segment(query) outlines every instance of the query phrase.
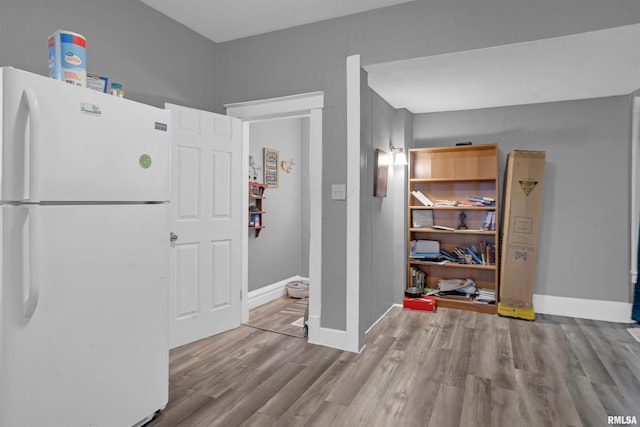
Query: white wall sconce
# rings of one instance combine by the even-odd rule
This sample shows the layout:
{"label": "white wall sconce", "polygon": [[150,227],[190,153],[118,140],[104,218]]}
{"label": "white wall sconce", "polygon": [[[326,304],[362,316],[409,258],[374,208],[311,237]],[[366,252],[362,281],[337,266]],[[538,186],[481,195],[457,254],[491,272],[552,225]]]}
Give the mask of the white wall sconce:
{"label": "white wall sconce", "polygon": [[393,144],[390,144],[390,150],[394,157],[393,165],[406,165],[408,164],[406,156],[404,150],[404,148],[394,147]]}

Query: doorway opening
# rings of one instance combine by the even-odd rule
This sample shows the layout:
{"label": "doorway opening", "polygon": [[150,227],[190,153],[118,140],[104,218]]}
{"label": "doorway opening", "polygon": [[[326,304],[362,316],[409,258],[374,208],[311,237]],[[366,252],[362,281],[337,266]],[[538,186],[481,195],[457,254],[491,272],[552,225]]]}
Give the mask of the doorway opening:
{"label": "doorway opening", "polygon": [[[322,109],[324,105],[323,92],[305,94],[225,105],[227,115],[242,119],[242,161],[246,170],[243,187],[247,189],[254,177],[264,183],[264,150],[269,149],[278,154],[276,184],[265,190],[264,214],[261,220],[264,227],[257,239],[254,231],[245,226],[242,242],[242,323],[249,322],[249,308],[282,296],[288,282],[307,275],[309,283],[308,330],[309,342],[313,342],[320,325],[321,299],[321,265],[322,207]],[[299,248],[293,263],[289,264],[279,256],[275,256],[281,263],[279,267],[268,264],[274,252],[287,253],[291,243],[287,241],[286,227],[277,216],[278,211],[286,218],[293,218],[286,212],[288,200],[298,214],[291,227],[297,229],[294,246]],[[243,199],[243,222],[249,224],[249,197]],[[299,135],[297,147],[282,140],[284,136]],[[290,275],[297,263],[299,274]],[[269,220],[272,225],[274,232],[270,231]]]}
{"label": "doorway opening", "polygon": [[[248,300],[250,315],[247,325],[270,331],[303,337],[305,329],[304,319],[309,298],[291,298],[288,294],[288,288],[295,286],[295,297],[308,296],[309,260],[309,123],[309,117],[286,117],[254,121],[249,123],[249,164],[247,175],[252,189],[258,185],[267,185],[260,196],[249,195],[249,229],[247,242],[248,250]],[[276,297],[279,301],[275,306],[271,303]],[[268,303],[274,307],[271,311],[264,303]],[[307,287],[307,292],[302,292],[303,285]]]}

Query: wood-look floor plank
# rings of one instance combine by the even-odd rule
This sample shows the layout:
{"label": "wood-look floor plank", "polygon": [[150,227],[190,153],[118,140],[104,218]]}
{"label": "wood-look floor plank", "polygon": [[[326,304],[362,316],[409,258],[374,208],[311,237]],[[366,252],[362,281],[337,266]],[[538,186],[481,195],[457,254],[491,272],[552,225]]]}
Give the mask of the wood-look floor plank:
{"label": "wood-look floor plank", "polygon": [[593,387],[593,383],[586,377],[578,376],[567,378],[567,385],[574,402],[577,413],[585,426],[599,426],[607,424],[607,413]]}
{"label": "wood-look floor plank", "polygon": [[582,331],[579,326],[577,326],[563,324],[562,327],[566,334],[571,348],[576,356],[586,374],[592,381],[607,385],[614,385],[616,384],[599,357],[592,344]]}
{"label": "wood-look floor plank", "polygon": [[291,406],[295,402],[301,397],[301,392],[310,388],[318,379],[337,359],[340,353],[338,350],[317,346],[313,347],[317,347],[302,357],[303,366],[304,368],[275,395],[265,403],[265,404],[258,412],[268,415],[274,419],[279,419]]}
{"label": "wood-look floor plank", "polygon": [[282,389],[285,384],[301,372],[303,368],[300,364],[288,363],[268,378],[267,378],[250,393],[245,392],[243,398],[231,403],[227,410],[218,418],[212,421],[211,426],[233,426],[240,425],[246,421],[266,403],[271,398]]}
{"label": "wood-look floor plank", "polygon": [[443,382],[451,386],[459,388],[464,388],[466,381],[467,374],[470,368],[473,369],[473,366],[470,366],[471,354],[471,346],[474,333],[474,330],[460,324],[455,329],[453,335],[452,346],[449,358],[447,362],[447,369]]}
{"label": "wood-look floor plank", "polygon": [[509,324],[510,338],[512,345],[513,365],[515,370],[536,371],[537,369],[535,362],[532,357],[532,341],[529,334],[529,322],[517,319],[513,319]]}
{"label": "wood-look floor plank", "polygon": [[560,378],[550,378],[542,374],[535,373],[522,370],[516,370],[517,392],[523,398],[529,417],[534,425],[551,425],[559,423],[562,425],[580,425],[581,421],[576,409],[575,404],[570,394],[564,379]]}
{"label": "wood-look floor plank", "polygon": [[629,408],[640,408],[640,403],[638,403],[640,396],[640,394],[632,395],[625,394],[617,387],[604,385],[596,383],[590,383],[598,399],[607,415],[635,415],[633,414],[628,414]]}
{"label": "wood-look floor plank", "polygon": [[441,384],[435,399],[435,406],[428,425],[430,427],[454,427],[461,426],[460,420],[463,407],[465,390],[462,388]]}
{"label": "wood-look floor plank", "polygon": [[304,339],[243,326],[232,331],[175,349],[170,352],[170,403],[148,427],[249,426],[395,426],[461,427],[518,426],[529,427],[606,425],[606,415],[634,415],[640,419],[640,345],[626,330],[628,325],[541,315],[531,322],[451,309],[438,309],[435,313],[406,310],[395,307],[367,333],[365,349],[359,354],[308,344]]}
{"label": "wood-look floor plank", "polygon": [[491,380],[473,375],[468,375],[464,389],[464,397],[460,421],[460,425],[491,425],[492,421],[492,393]]}
{"label": "wood-look floor plank", "polygon": [[353,353],[349,353],[343,352],[329,367],[307,390],[301,390],[301,395],[279,419],[277,423],[285,425],[297,425],[291,424],[293,420],[308,419],[322,404],[331,390],[335,387],[343,376],[343,372],[349,367],[352,361],[357,356]]}
{"label": "wood-look floor plank", "polygon": [[366,351],[358,355],[349,365],[344,371],[340,380],[335,384],[334,389],[330,391],[326,400],[335,403],[347,406],[359,391],[362,386],[367,380],[382,358],[394,342],[394,337],[381,336],[380,339],[376,340]]}
{"label": "wood-look floor plank", "polygon": [[489,406],[491,417],[491,422],[484,425],[489,425],[497,427],[528,427],[531,426],[527,414],[520,411],[521,408],[518,402],[517,394],[514,390],[497,387],[492,381],[491,388],[491,401]]}

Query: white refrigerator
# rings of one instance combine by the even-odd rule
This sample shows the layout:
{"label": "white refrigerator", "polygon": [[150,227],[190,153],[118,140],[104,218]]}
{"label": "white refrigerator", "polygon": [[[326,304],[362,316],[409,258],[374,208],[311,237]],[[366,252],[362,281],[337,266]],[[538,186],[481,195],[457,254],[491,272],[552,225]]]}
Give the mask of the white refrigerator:
{"label": "white refrigerator", "polygon": [[168,280],[169,250],[168,219],[170,144],[170,112],[8,67],[0,68],[2,155],[1,159],[0,216],[2,226],[0,315],[0,427],[62,427],[85,426],[125,427],[142,424],[168,402]]}

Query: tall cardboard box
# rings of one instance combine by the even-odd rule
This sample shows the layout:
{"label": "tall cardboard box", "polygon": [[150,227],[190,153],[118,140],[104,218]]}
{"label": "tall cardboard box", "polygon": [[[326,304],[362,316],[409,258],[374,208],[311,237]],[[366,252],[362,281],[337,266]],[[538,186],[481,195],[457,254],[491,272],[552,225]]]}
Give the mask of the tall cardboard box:
{"label": "tall cardboard box", "polygon": [[[503,199],[504,213],[499,293],[499,304],[512,307],[513,313],[518,313],[518,308],[533,310],[532,298],[535,279],[539,229],[541,214],[545,155],[545,151],[533,151],[515,150],[508,154],[505,176],[505,183]],[[503,314],[499,306],[498,313]]]}

